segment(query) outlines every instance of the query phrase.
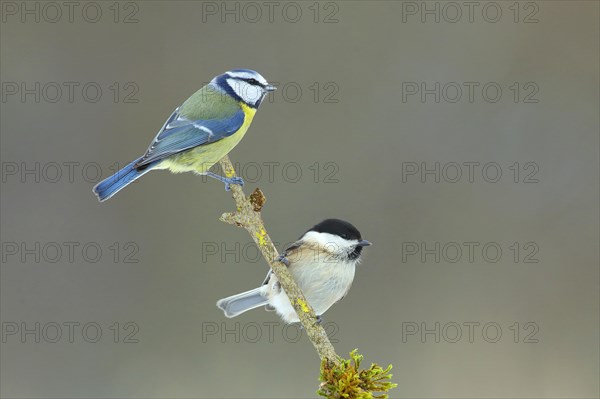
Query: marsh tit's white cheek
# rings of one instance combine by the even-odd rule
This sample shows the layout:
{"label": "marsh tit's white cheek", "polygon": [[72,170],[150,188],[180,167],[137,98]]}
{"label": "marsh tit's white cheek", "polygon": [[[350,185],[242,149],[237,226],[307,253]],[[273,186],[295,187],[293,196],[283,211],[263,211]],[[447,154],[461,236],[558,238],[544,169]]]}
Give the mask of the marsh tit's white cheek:
{"label": "marsh tit's white cheek", "polygon": [[356,240],[347,240],[339,236],[327,233],[319,233],[314,231],[310,231],[304,235],[303,240],[316,243],[330,253],[337,254],[343,254],[348,252],[357,242]]}
{"label": "marsh tit's white cheek", "polygon": [[241,99],[245,102],[249,104],[253,104],[257,102],[261,97],[264,91],[260,87],[248,84],[248,83],[243,81],[232,79],[228,79],[227,81],[230,86]]}

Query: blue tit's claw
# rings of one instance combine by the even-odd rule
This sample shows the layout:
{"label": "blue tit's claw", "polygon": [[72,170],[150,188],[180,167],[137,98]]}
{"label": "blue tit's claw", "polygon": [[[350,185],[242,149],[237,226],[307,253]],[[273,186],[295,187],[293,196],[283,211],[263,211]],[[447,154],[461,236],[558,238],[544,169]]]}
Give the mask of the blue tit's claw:
{"label": "blue tit's claw", "polygon": [[231,189],[231,184],[235,184],[239,185],[243,187],[244,185],[244,180],[240,177],[231,177],[229,178],[223,178],[223,181],[225,185],[225,189],[226,191],[230,191]]}
{"label": "blue tit's claw", "polygon": [[279,255],[276,260],[284,264],[288,267],[290,266],[290,263],[286,256],[282,254],[283,255]]}
{"label": "blue tit's claw", "polygon": [[226,191],[230,191],[231,187],[229,186],[232,184],[236,184],[242,186],[244,185],[244,180],[240,177],[224,177],[222,176],[209,171],[208,171],[204,173],[205,175],[213,178],[225,184],[225,189]]}
{"label": "blue tit's claw", "polygon": [[235,184],[239,185],[243,187],[244,186],[244,182],[243,178],[239,177],[233,177],[229,178],[231,184]]}

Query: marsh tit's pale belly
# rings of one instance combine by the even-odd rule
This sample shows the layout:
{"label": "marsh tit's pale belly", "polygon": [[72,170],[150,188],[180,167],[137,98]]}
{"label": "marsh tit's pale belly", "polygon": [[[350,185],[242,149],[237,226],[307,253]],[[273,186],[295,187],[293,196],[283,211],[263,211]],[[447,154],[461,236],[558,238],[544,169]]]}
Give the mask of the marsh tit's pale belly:
{"label": "marsh tit's pale belly", "polygon": [[[335,303],[344,297],[350,288],[355,274],[356,261],[341,261],[333,258],[316,260],[310,255],[305,255],[297,259],[291,258],[290,270],[309,303],[317,315],[322,315]],[[275,275],[272,273],[268,284],[264,286],[264,295],[269,298],[269,303],[287,323],[299,322],[299,319],[286,294],[281,288]]]}

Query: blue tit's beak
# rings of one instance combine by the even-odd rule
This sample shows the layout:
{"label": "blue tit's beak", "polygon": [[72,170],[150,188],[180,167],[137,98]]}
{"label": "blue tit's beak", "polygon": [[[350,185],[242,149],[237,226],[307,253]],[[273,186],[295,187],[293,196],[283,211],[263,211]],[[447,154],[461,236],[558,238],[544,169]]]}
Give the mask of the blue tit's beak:
{"label": "blue tit's beak", "polygon": [[269,84],[264,87],[264,88],[267,92],[271,92],[276,90],[277,88],[274,86]]}
{"label": "blue tit's beak", "polygon": [[368,246],[372,245],[372,243],[366,240],[360,240],[357,244],[357,246]]}

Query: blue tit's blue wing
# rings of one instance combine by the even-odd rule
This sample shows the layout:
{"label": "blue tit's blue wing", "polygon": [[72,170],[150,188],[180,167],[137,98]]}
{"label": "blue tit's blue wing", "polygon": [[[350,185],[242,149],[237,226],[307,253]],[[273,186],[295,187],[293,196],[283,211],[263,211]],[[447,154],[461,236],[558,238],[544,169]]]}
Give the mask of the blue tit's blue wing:
{"label": "blue tit's blue wing", "polygon": [[136,167],[140,167],[165,158],[177,153],[199,146],[209,144],[230,136],[238,130],[243,125],[245,114],[241,109],[230,117],[222,119],[197,120],[191,121],[180,115],[177,109],[167,121],[144,156],[137,162]]}

